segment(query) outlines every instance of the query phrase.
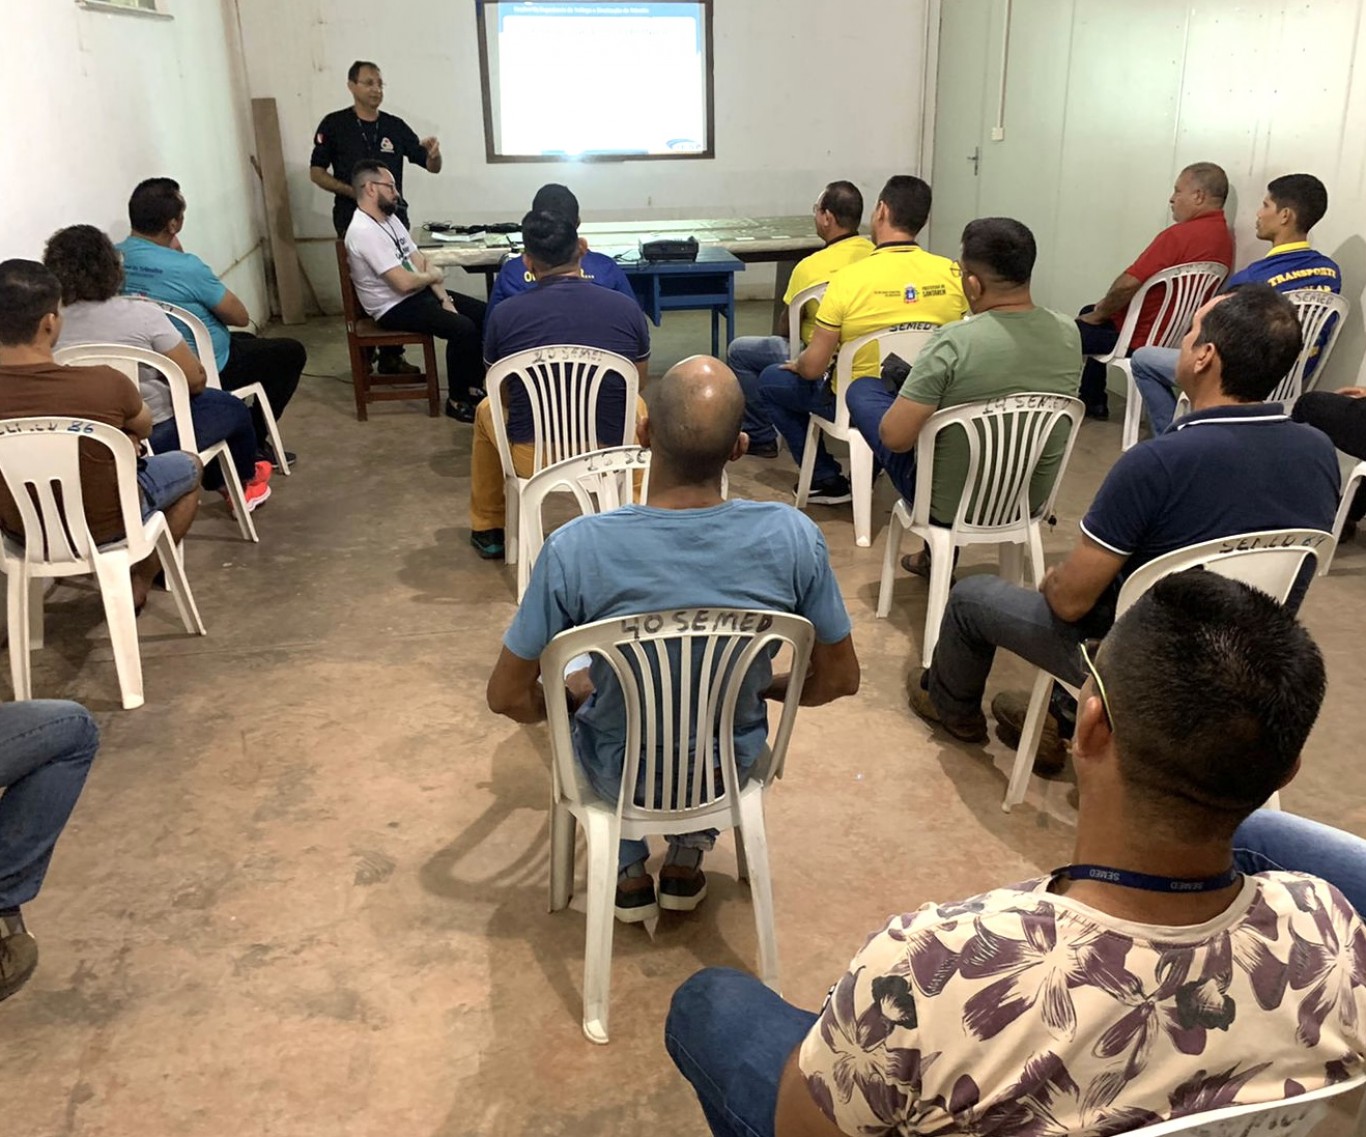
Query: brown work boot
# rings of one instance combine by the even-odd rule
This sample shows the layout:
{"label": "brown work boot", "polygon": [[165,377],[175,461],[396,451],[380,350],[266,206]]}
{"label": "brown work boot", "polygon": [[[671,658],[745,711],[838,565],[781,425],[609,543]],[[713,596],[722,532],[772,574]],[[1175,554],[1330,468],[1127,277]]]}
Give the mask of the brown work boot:
{"label": "brown work boot", "polygon": [[[1002,692],[992,700],[990,710],[997,723],[996,733],[999,740],[1011,749],[1018,749],[1027,715],[1030,697],[1022,692]],[[1061,773],[1065,766],[1067,750],[1060,736],[1057,718],[1050,708],[1046,711],[1042,733],[1033,765],[1034,772],[1045,777],[1054,777]]]}
{"label": "brown work boot", "polygon": [[939,712],[924,684],[926,669],[918,667],[909,671],[906,682],[906,690],[910,709],[926,722],[941,727],[954,737],[967,743],[983,743],[988,739],[986,717],[979,711],[976,715],[963,718],[947,718]]}
{"label": "brown work boot", "polygon": [[21,915],[17,909],[8,915],[0,915],[0,1002],[16,993],[28,980],[36,968],[38,960],[38,950],[35,938],[27,932]]}

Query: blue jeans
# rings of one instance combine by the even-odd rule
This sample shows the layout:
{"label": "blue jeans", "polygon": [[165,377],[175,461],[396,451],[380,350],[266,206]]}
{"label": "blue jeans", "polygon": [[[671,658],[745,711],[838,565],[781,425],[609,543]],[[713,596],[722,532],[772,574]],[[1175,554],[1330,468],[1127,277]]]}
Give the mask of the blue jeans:
{"label": "blue jeans", "polygon": [[157,454],[141,460],[137,478],[143,501],[142,517],[145,522],[154,512],[165,510],[199,485],[200,474],[196,458],[188,453],[177,450],[169,453]]}
{"label": "blue jeans", "polygon": [[801,1043],[819,1016],[792,1006],[751,975],[730,969],[710,968],[693,975],[674,994],[665,1026],[665,1046],[684,1077],[692,1084],[714,1137],[773,1137],[774,1121],[780,1078],[788,1057]]}
{"label": "blue jeans", "polygon": [[31,700],[0,704],[0,828],[0,910],[18,907],[32,900],[40,890],[55,844],[78,798],[99,745],[99,732],[90,714],[80,704],[62,700]]}
{"label": "blue jeans", "polygon": [[768,367],[788,361],[789,345],[786,339],[776,336],[751,336],[735,338],[729,346],[726,360],[729,367],[735,372],[745,396],[745,414],[741,428],[749,435],[750,445],[765,445],[776,441],[777,433],[760,399],[759,376]]}
{"label": "blue jeans", "polygon": [[851,423],[857,428],[873,452],[876,463],[886,471],[894,486],[908,503],[914,501],[916,473],[916,453],[914,448],[904,453],[891,452],[882,442],[879,436],[879,428],[882,418],[899,396],[890,391],[879,379],[870,377],[854,381],[845,394]]}
{"label": "blue jeans", "polygon": [[[777,364],[764,369],[758,379],[758,392],[762,408],[783,438],[799,467],[802,462],[810,414],[834,419],[836,397],[822,380],[809,381]],[[842,475],[841,467],[826,451],[823,434],[818,436],[812,484],[819,485]]]}
{"label": "blue jeans", "polygon": [[962,580],[951,589],[930,671],[928,688],[937,711],[948,717],[961,719],[980,714],[983,695],[997,648],[1004,648],[1078,687],[1086,674],[1077,645],[1092,632],[1056,617],[1039,591],[1021,587],[994,576],[975,575]]}
{"label": "blue jeans", "polygon": [[1320,877],[1339,889],[1359,913],[1366,913],[1366,840],[1308,819],[1272,810],[1258,810],[1248,817],[1234,834],[1235,863],[1241,872],[1253,873],[1271,870],[1284,870],[1308,873]]}
{"label": "blue jeans", "polygon": [[1134,381],[1148,414],[1153,436],[1159,435],[1170,427],[1177,403],[1176,366],[1180,353],[1178,349],[1151,347],[1143,347],[1134,352],[1130,359]]}
{"label": "blue jeans", "polygon": [[[197,448],[202,450],[216,443],[226,441],[238,476],[244,485],[255,477],[256,434],[253,426],[251,409],[241,399],[227,391],[207,388],[189,401]],[[150,441],[155,454],[179,450],[179,436],[174,418],[169,418],[153,426]],[[205,466],[203,480],[204,489],[216,490],[224,484],[218,462]]]}
{"label": "blue jeans", "polygon": [[[1108,393],[1106,383],[1106,366],[1089,357],[1108,353],[1113,350],[1118,340],[1119,332],[1111,320],[1098,325],[1079,320],[1076,325],[1080,333],[1084,360],[1079,389],[1079,396],[1088,407],[1108,407]],[[1094,309],[1094,305],[1087,305],[1081,309],[1079,315],[1086,315]]]}

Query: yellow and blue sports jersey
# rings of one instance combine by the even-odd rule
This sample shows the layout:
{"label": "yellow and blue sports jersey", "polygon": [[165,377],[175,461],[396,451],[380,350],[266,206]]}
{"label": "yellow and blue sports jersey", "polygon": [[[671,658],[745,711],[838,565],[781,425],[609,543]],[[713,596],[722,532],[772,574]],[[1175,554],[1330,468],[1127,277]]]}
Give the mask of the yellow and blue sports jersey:
{"label": "yellow and blue sports jersey", "polygon": [[[878,246],[869,256],[843,268],[832,277],[815,317],[817,324],[838,330],[841,345],[871,332],[906,327],[934,327],[959,320],[969,311],[957,263],[910,243],[895,242]],[[851,376],[856,379],[880,374],[879,354],[874,343],[857,352]]]}
{"label": "yellow and blue sports jersey", "polygon": [[[829,282],[837,271],[870,255],[875,249],[870,240],[856,233],[836,240],[801,260],[794,267],[782,302],[789,305],[798,293],[813,285]],[[800,337],[803,344],[810,343],[818,302],[808,302],[802,309],[800,325]]]}
{"label": "yellow and blue sports jersey", "polygon": [[1273,247],[1266,257],[1254,262],[1230,276],[1225,283],[1224,289],[1247,283],[1265,283],[1280,291],[1313,288],[1341,293],[1341,276],[1339,267],[1332,259],[1312,248],[1306,240]]}

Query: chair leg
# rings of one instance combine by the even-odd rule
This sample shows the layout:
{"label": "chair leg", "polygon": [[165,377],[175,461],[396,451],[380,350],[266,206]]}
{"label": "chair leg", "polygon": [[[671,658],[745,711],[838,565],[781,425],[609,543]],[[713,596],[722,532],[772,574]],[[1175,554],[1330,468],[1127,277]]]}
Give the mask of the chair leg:
{"label": "chair leg", "polygon": [[29,630],[28,651],[39,650],[44,646],[44,608],[47,580],[43,578],[30,578],[29,583],[28,607],[29,617],[28,626]]}
{"label": "chair leg", "polygon": [[952,585],[954,547],[947,530],[930,527],[926,537],[931,559],[929,587],[925,627],[922,643],[922,667],[930,668]]}
{"label": "chair leg", "polygon": [[7,599],[8,645],[14,701],[31,699],[30,623],[29,606],[32,602],[29,572],[22,561],[13,565],[7,580]]}
{"label": "chair leg", "polygon": [[999,574],[1001,578],[1021,587],[1024,582],[1024,549],[1022,545],[1013,541],[1004,541],[998,546],[999,566]]}
{"label": "chair leg", "polygon": [[426,373],[428,406],[429,417],[437,417],[440,413],[439,383],[438,379],[437,362],[433,337],[427,336],[423,340],[424,368]]}
{"label": "chair leg", "polygon": [[268,435],[282,474],[289,477],[292,473],[275,416],[263,394],[257,396],[257,398],[267,430]]}
{"label": "chair leg", "polygon": [[572,893],[574,870],[576,825],[573,814],[562,802],[552,801],[550,813],[550,912],[560,911],[568,906]]}
{"label": "chair leg", "polygon": [[1041,531],[1041,522],[1036,519],[1028,522],[1028,546],[1032,575],[1032,581],[1036,588],[1041,585],[1046,572],[1046,564],[1042,548]]}
{"label": "chair leg", "polygon": [[886,618],[890,613],[896,570],[899,560],[902,540],[905,530],[901,507],[893,507],[888,527],[887,539],[876,613],[877,618]]}
{"label": "chair leg", "polygon": [[124,708],[133,709],[144,704],[141,661],[128,560],[126,556],[102,555],[93,559],[103,602]]}
{"label": "chair leg", "polygon": [[795,499],[795,507],[802,510],[806,507],[814,471],[814,465],[817,445],[820,439],[821,429],[813,420],[809,422]]}
{"label": "chair leg", "polygon": [[514,477],[507,477],[505,481],[505,521],[504,562],[509,565],[518,563],[520,555],[519,543],[520,537],[520,516],[521,506],[519,481]]}
{"label": "chair leg", "polygon": [[1356,465],[1349,474],[1344,486],[1343,492],[1334,522],[1332,532],[1334,539],[1334,546],[1320,560],[1316,574],[1321,577],[1328,573],[1344,528],[1349,512],[1359,486],[1366,473],[1366,462]]}
{"label": "chair leg", "polygon": [[239,530],[243,539],[255,543],[260,541],[246,503],[244,491],[238,475],[230,455],[225,447],[216,455],[224,478],[224,482]]}
{"label": "chair leg", "polygon": [[1126,377],[1126,405],[1122,436],[1122,450],[1126,451],[1138,443],[1143,411],[1142,399],[1132,372],[1131,366],[1120,367]]}
{"label": "chair leg", "polygon": [[206,635],[206,630],[199,613],[184,570],[182,549],[177,548],[168,530],[164,530],[157,541],[157,550],[168,587],[187,633],[194,635]]}
{"label": "chair leg", "polygon": [[751,898],[754,909],[758,949],[758,974],[762,981],[776,993],[780,993],[779,972],[771,881],[763,807],[763,794],[760,787],[754,786],[742,793],[738,804],[741,818],[739,843],[743,843],[749,873]]}
{"label": "chair leg", "polygon": [[348,341],[357,418],[361,422],[368,421],[368,364],[363,350],[353,337],[348,335]]}
{"label": "chair leg", "polygon": [[619,827],[602,814],[590,811],[584,822],[587,841],[587,921],[585,947],[583,1032],[590,1041],[599,1044],[607,1044],[610,991],[612,944],[614,925],[614,905]]}
{"label": "chair leg", "polygon": [[871,543],[871,521],[873,478],[873,454],[857,430],[851,429],[849,438],[850,476],[853,500],[854,525],[856,545],[860,547],[869,547]]}
{"label": "chair leg", "polygon": [[1050,673],[1041,669],[1037,674],[1020,740],[1002,807],[1004,812],[1010,812],[1013,806],[1024,801],[1047,714],[1054,679]]}

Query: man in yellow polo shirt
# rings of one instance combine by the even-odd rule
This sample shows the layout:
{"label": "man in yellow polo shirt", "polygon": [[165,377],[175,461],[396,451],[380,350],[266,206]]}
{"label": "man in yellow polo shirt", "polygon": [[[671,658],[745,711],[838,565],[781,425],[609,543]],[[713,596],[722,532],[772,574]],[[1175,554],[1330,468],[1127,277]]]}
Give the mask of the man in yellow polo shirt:
{"label": "man in yellow polo shirt", "polygon": [[[828,183],[813,209],[815,229],[826,246],[795,264],[782,303],[789,306],[796,295],[810,287],[828,282],[838,270],[867,257],[874,249],[872,242],[858,234],[863,212],[863,196],[854,184],[844,180]],[[746,409],[742,428],[749,437],[748,455],[774,459],[779,453],[778,434],[758,398],[758,379],[765,368],[789,360],[789,310],[785,307],[781,313],[777,335],[739,337],[731,342],[726,361],[736,375],[745,394]],[[814,328],[817,302],[806,303],[801,314],[800,337],[802,344],[810,343]]]}
{"label": "man in yellow polo shirt", "polygon": [[[958,268],[951,260],[928,252],[915,242],[927,220],[931,205],[931,187],[919,177],[900,175],[890,178],[880,194],[872,216],[873,253],[834,275],[819,307],[809,343],[796,361],[767,367],[759,377],[759,397],[764,408],[800,466],[810,414],[834,417],[835,395],[826,375],[841,345],[874,331],[936,327],[960,319],[969,311]],[[826,452],[822,438],[818,443],[809,502],[816,504],[841,504],[851,501],[850,486],[838,463]],[[871,344],[856,355],[852,374],[854,380],[881,374],[877,348]]]}

